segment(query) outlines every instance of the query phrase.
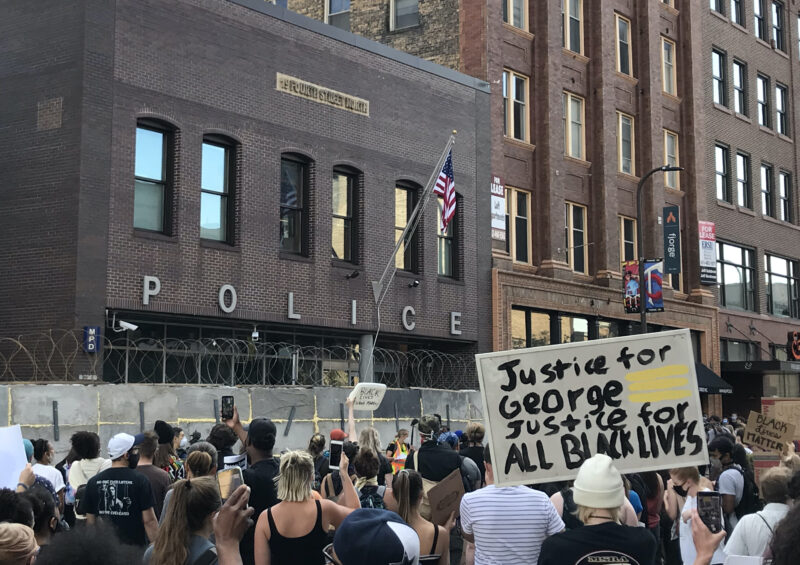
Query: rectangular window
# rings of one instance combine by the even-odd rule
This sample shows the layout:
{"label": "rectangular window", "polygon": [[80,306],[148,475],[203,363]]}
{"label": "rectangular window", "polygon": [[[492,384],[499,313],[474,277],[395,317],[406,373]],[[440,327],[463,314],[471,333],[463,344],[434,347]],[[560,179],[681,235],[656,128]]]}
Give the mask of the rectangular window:
{"label": "rectangular window", "polygon": [[588,254],[586,242],[586,207],[578,204],[567,202],[565,208],[565,242],[567,254],[567,260],[571,269],[575,272],[587,274]]}
{"label": "rectangular window", "polygon": [[717,271],[720,306],[734,309],[755,311],[754,272],[754,259],[752,250],[721,242],[717,242]]}
{"label": "rectangular window", "polygon": [[419,24],[419,5],[418,0],[392,0],[391,5],[391,30],[396,30],[418,26]]}
{"label": "rectangular window", "polygon": [[[416,205],[417,190],[409,186],[395,186],[395,244],[399,241]],[[418,236],[416,232],[410,237],[407,237],[402,244],[395,257],[396,268],[411,272],[418,272],[417,260],[418,252]]]}
{"label": "rectangular window", "polygon": [[762,164],[760,171],[760,185],[762,197],[762,214],[765,216],[774,216],[773,193],[773,170],[770,165]]}
{"label": "rectangular window", "polygon": [[530,192],[508,187],[506,191],[507,212],[508,216],[507,239],[510,254],[516,262],[530,264],[532,260],[532,226],[531,222],[532,214],[532,196]]}
{"label": "rectangular window", "polygon": [[457,215],[449,222],[446,230],[442,230],[441,222],[444,203],[443,198],[437,198],[437,230],[438,252],[438,274],[442,276],[456,278],[456,254],[457,250],[456,235],[456,229]]}
{"label": "rectangular window", "polygon": [[631,22],[626,18],[616,14],[617,46],[617,70],[621,73],[631,76],[633,75],[632,66],[631,31]]}
{"label": "rectangular window", "polygon": [[765,279],[767,295],[768,312],[774,316],[800,318],[800,300],[798,296],[798,290],[800,286],[798,282],[799,271],[797,262],[771,255],[765,255]]}
{"label": "rectangular window", "polygon": [[737,204],[742,207],[748,208],[752,209],[751,192],[751,178],[750,157],[741,153],[737,153],[736,160],[737,190]]}
{"label": "rectangular window", "polygon": [[635,155],[634,118],[631,116],[617,111],[618,121],[618,171],[624,173],[631,175],[635,175],[635,167],[634,163]]}
{"label": "rectangular window", "polygon": [[166,232],[166,201],[168,196],[167,155],[169,136],[168,132],[147,127],[139,126],[136,130],[134,211],[133,224],[134,228],[158,232]]}
{"label": "rectangular window", "polygon": [[718,200],[731,202],[729,187],[729,148],[719,145],[715,145],[715,178],[716,196]]}
{"label": "rectangular window", "polygon": [[281,162],[280,228],[280,247],[281,251],[298,254],[307,255],[306,228],[308,220],[307,215],[307,187],[309,175],[309,163],[290,158],[282,157]]}
{"label": "rectangular window", "polygon": [[752,342],[736,340],[720,339],[720,361],[733,362],[754,361],[759,359],[757,344]]}
{"label": "rectangular window", "polygon": [[677,90],[676,83],[675,54],[676,44],[672,41],[663,37],[662,38],[662,83],[664,92],[671,95],[676,95]]}
{"label": "rectangular window", "polygon": [[550,315],[547,313],[532,311],[528,309],[516,307],[512,307],[511,316],[511,324],[512,348],[516,349],[521,348],[551,345],[551,322]]}
{"label": "rectangular window", "polygon": [[730,17],[733,23],[744,26],[744,15],[743,11],[742,0],[730,0],[730,11],[731,9]]}
{"label": "rectangular window", "polygon": [[[680,166],[678,134],[674,132],[664,129],[664,161],[666,165],[676,167]],[[678,171],[665,172],[664,182],[666,187],[678,190],[680,189],[680,177]]]}
{"label": "rectangular window", "polygon": [[505,69],[502,78],[502,86],[505,118],[504,135],[522,141],[528,141],[528,78]]}
{"label": "rectangular window", "polygon": [[201,188],[200,238],[232,243],[231,228],[229,220],[232,209],[229,197],[231,193],[233,164],[232,157],[233,152],[230,147],[205,140],[202,145]]}
{"label": "rectangular window", "polygon": [[788,123],[787,100],[787,87],[776,83],[775,94],[776,118],[776,129],[778,133],[787,136],[789,135]]}
{"label": "rectangular window", "polygon": [[526,16],[527,2],[526,0],[502,0],[503,4],[503,21],[515,27],[525,30],[527,30],[527,20]]}
{"label": "rectangular window", "polygon": [[576,53],[583,53],[583,0],[562,0],[562,39],[564,47]]}
{"label": "rectangular window", "polygon": [[674,7],[674,0],[662,0],[662,3],[672,7]]}
{"label": "rectangular window", "polygon": [[788,222],[792,222],[791,204],[792,200],[791,195],[792,190],[791,183],[791,177],[789,173],[781,171],[778,178],[778,204],[777,209],[778,215],[778,219]]}
{"label": "rectangular window", "polygon": [[746,66],[743,62],[735,61],[733,63],[733,80],[734,102],[734,111],[745,116],[749,115],[747,104],[747,98],[746,94],[747,90],[747,81]]}
{"label": "rectangular window", "polygon": [[635,219],[624,216],[619,216],[620,258],[621,263],[637,260],[638,255],[637,250],[637,228]]}
{"label": "rectangular window", "polygon": [[327,4],[327,23],[333,26],[349,32],[350,30],[350,0],[326,0]]}
{"label": "rectangular window", "polygon": [[725,54],[717,50],[712,50],[712,92],[713,102],[724,106],[727,105],[726,94],[727,90],[726,77],[726,67]]}
{"label": "rectangular window", "polygon": [[332,177],[332,235],[331,244],[332,258],[355,263],[357,230],[354,225],[354,201],[357,179],[356,175],[334,170]]}
{"label": "rectangular window", "polygon": [[758,108],[758,119],[759,125],[766,127],[770,127],[770,116],[769,91],[769,78],[762,75],[757,75],[757,82]]}
{"label": "rectangular window", "polygon": [[717,12],[721,14],[724,14],[724,0],[710,0],[710,9]]}
{"label": "rectangular window", "polygon": [[571,157],[583,160],[585,143],[584,132],[584,99],[568,92],[564,92],[562,97],[564,134],[565,144],[565,154]]}
{"label": "rectangular window", "polygon": [[774,42],[774,47],[779,50],[785,51],[784,36],[784,10],[783,3],[773,0],[772,5],[772,38]]}
{"label": "rectangular window", "polygon": [[765,41],[767,40],[767,32],[765,12],[765,0],[753,0],[755,32],[756,37]]}

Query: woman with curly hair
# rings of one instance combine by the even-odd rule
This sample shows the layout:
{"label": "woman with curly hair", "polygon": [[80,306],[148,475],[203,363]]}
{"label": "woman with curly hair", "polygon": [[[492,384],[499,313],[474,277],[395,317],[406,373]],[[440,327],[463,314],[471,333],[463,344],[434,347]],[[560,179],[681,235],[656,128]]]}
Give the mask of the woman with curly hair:
{"label": "woman with curly hair", "polygon": [[74,507],[76,520],[83,522],[87,516],[78,513],[78,502],[83,493],[82,486],[86,485],[91,478],[100,472],[108,469],[111,465],[111,461],[100,457],[100,440],[97,433],[86,431],[78,431],[71,436],[71,444],[77,460],[72,463],[69,470],[68,481],[75,492],[76,503]]}

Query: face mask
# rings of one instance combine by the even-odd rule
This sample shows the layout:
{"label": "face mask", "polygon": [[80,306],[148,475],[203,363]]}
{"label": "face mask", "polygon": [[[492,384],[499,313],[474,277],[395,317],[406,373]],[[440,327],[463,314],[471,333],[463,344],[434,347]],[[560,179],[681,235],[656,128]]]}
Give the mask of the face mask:
{"label": "face mask", "polygon": [[185,449],[188,448],[189,444],[189,440],[184,436],[181,440],[179,446],[181,449]]}
{"label": "face mask", "polygon": [[677,485],[673,485],[673,490],[680,496],[685,498],[688,494],[688,492],[682,487],[684,486]]}
{"label": "face mask", "polygon": [[138,466],[139,458],[139,454],[137,453],[135,454],[129,453],[128,465],[130,469],[134,469]]}

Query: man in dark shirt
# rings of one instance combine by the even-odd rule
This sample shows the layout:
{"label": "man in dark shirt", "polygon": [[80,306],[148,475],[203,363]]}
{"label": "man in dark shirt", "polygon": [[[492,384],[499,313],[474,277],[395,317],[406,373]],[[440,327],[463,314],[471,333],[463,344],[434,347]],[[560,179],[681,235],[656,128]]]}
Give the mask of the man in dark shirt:
{"label": "man in dark shirt", "polygon": [[573,488],[573,496],[578,509],[578,518],[584,523],[584,527],[566,531],[547,538],[543,543],[537,565],[588,565],[594,563],[614,563],[630,565],[655,565],[656,543],[654,537],[645,529],[620,524],[620,511],[625,495],[621,476],[608,455],[598,454],[584,462],[578,472]]}
{"label": "man in dark shirt", "polygon": [[405,469],[417,470],[423,478],[437,483],[447,477],[453,470],[461,468],[461,458],[458,453],[446,445],[439,445],[438,440],[440,428],[440,423],[437,417],[432,415],[425,415],[420,421],[418,427],[422,443],[419,449],[406,459]]}
{"label": "man in dark shirt", "polygon": [[[234,417],[224,422],[237,434],[246,449],[249,460],[248,468],[243,471],[243,477],[245,484],[251,488],[249,503],[254,509],[254,524],[262,512],[268,508],[278,503],[276,486],[274,480],[279,474],[279,460],[272,455],[277,433],[276,426],[268,419],[258,418],[251,421],[246,432],[238,416],[238,409],[234,406]],[[254,540],[255,524],[247,531],[240,544],[240,550],[243,565],[254,565]]]}
{"label": "man in dark shirt", "polygon": [[132,436],[128,434],[120,433],[109,439],[108,452],[112,467],[97,474],[88,481],[85,494],[87,523],[90,527],[95,524],[98,517],[111,523],[114,527],[123,543],[140,546],[146,546],[148,541],[153,542],[157,534],[158,524],[153,508],[153,497],[149,479],[134,470],[139,462],[138,445],[143,439],[143,435]]}
{"label": "man in dark shirt", "polygon": [[170,487],[171,483],[169,474],[165,471],[153,465],[153,457],[158,447],[158,436],[152,431],[148,431],[143,434],[144,438],[142,442],[139,446],[139,462],[136,468],[136,472],[143,474],[149,480],[153,494],[154,500],[154,509],[157,519],[160,519],[161,514],[166,494]]}

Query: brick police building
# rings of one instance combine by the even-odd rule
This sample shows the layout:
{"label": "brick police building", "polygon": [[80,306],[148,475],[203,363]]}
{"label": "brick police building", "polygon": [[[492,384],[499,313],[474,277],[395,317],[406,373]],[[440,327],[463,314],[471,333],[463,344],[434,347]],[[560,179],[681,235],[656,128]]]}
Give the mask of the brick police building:
{"label": "brick police building", "polygon": [[[271,368],[304,362],[275,347],[273,365],[226,361],[223,345],[231,340],[257,348],[266,342],[342,351],[338,358],[314,359],[306,381],[340,383],[358,373],[351,360],[370,347],[380,319],[379,347],[405,352],[422,348],[448,354],[473,353],[490,347],[491,252],[489,234],[489,87],[486,83],[256,0],[121,1],[73,7],[60,2],[17,3],[5,14],[0,119],[0,167],[4,172],[4,217],[0,229],[1,288],[0,335],[22,335],[43,330],[101,327],[107,381],[204,382],[204,373],[246,375],[246,382],[273,382]],[[429,178],[452,130],[458,131],[452,157],[458,194],[456,218],[445,233],[438,229],[436,198],[431,201],[415,236],[406,241],[396,259],[397,274],[378,315],[370,282],[380,279],[406,221]],[[292,382],[306,382],[295,367]]]}

